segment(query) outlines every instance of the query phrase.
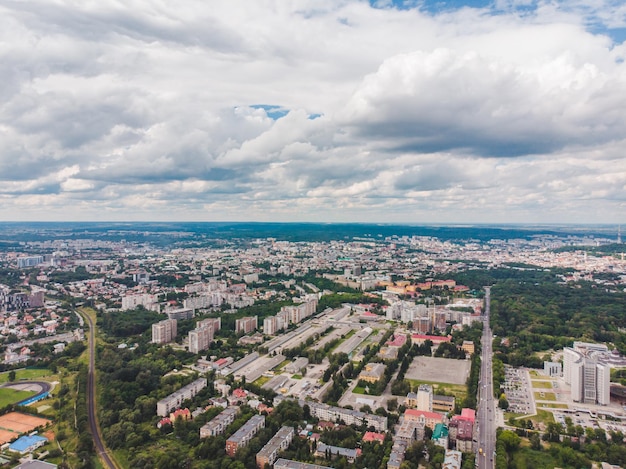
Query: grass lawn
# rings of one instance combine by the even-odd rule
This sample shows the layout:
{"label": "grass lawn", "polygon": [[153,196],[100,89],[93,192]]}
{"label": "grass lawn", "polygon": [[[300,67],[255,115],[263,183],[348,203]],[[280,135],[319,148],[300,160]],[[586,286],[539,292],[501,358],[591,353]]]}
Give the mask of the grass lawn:
{"label": "grass lawn", "polygon": [[551,389],[553,388],[552,383],[551,381],[532,381],[532,387],[538,389]]}
{"label": "grass lawn", "polygon": [[8,405],[13,404],[34,395],[35,393],[31,391],[21,391],[8,388],[0,388],[0,408],[4,407]]}
{"label": "grass lawn", "polygon": [[448,395],[453,395],[457,400],[465,398],[467,393],[467,389],[465,385],[454,384],[433,382],[420,380],[408,379],[410,383],[413,390],[416,391],[420,384],[428,384],[432,386],[434,394],[440,394],[444,392]]}
{"label": "grass lawn", "polygon": [[552,412],[545,410],[538,409],[537,411],[537,415],[532,417],[531,418],[531,419],[535,425],[538,423],[542,423],[546,424],[555,421]]}
{"label": "grass lawn", "polygon": [[534,397],[536,400],[545,401],[556,401],[556,397],[555,393],[551,392],[534,392]]}
{"label": "grass lawn", "polygon": [[[16,374],[16,381],[22,380],[33,380],[51,375],[51,371],[47,369],[33,368],[24,368],[15,370]],[[9,372],[0,373],[0,383],[8,382],[8,378]]]}
{"label": "grass lawn", "polygon": [[541,403],[536,406],[541,407],[552,409],[567,409],[570,407],[566,404],[550,403]]}
{"label": "grass lawn", "polygon": [[302,375],[300,374],[294,374],[293,376],[292,374],[292,379],[302,379]]}
{"label": "grass lawn", "polygon": [[273,369],[274,372],[276,373],[280,371],[287,365],[293,361],[289,359],[286,359]]}
{"label": "grass lawn", "polygon": [[267,376],[262,376],[255,380],[253,384],[260,386],[262,386],[266,383],[271,380],[271,378]]}

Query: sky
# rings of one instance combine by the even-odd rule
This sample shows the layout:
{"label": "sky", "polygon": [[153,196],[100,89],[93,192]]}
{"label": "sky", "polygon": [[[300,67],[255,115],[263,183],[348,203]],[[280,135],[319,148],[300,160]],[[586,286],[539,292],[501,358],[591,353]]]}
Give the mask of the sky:
{"label": "sky", "polygon": [[219,2],[147,0],[0,0],[0,221],[277,221],[418,223],[626,223],[626,3],[621,0],[440,0],[232,0]]}

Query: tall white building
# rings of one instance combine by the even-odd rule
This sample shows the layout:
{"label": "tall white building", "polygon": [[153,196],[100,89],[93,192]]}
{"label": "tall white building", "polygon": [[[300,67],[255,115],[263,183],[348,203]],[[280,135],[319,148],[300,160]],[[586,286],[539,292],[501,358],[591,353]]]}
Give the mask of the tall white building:
{"label": "tall white building", "polygon": [[603,405],[610,405],[610,371],[611,367],[606,364],[597,364],[597,400],[598,404]]}
{"label": "tall white building", "polygon": [[175,337],[177,333],[177,321],[174,319],[167,319],[152,325],[152,342],[162,344],[171,342]]}
{"label": "tall white building", "polygon": [[432,412],[433,398],[433,391],[432,386],[426,384],[422,384],[418,386],[417,399],[417,409],[423,411]]}
{"label": "tall white building", "polygon": [[598,362],[602,354],[609,352],[604,344],[591,344],[580,342],[574,342],[574,348],[564,347],[563,364],[563,374],[565,382],[571,386],[571,397],[574,402],[582,402],[592,404],[608,405],[610,401],[610,365]]}
{"label": "tall white building", "polygon": [[189,332],[188,336],[189,346],[189,352],[194,353],[198,353],[209,348],[209,346],[213,341],[214,336],[213,325],[204,325],[193,330]]}

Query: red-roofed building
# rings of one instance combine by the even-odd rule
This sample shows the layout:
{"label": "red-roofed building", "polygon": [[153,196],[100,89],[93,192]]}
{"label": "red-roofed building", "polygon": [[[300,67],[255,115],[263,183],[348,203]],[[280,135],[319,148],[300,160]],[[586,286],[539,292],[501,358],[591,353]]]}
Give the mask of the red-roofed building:
{"label": "red-roofed building", "polygon": [[414,409],[407,409],[404,414],[404,419],[407,420],[415,421],[434,430],[435,426],[439,423],[444,423],[444,416],[441,414],[435,412],[431,412]]}
{"label": "red-roofed building", "polygon": [[166,417],[162,419],[157,423],[157,428],[159,428],[159,429],[166,425],[172,425],[172,423],[170,419]]}
{"label": "red-roofed building", "polygon": [[190,420],[191,418],[191,414],[190,409],[186,408],[184,409],[178,409],[171,413],[170,416],[170,421],[174,423],[178,417],[182,418],[184,420]]}
{"label": "red-roofed building", "polygon": [[463,408],[461,412],[460,419],[467,420],[471,421],[473,423],[475,422],[476,412],[474,409],[468,408]]}
{"label": "red-roofed building", "polygon": [[362,438],[363,442],[377,442],[382,444],[383,443],[385,438],[385,434],[381,433],[367,431]]}
{"label": "red-roofed building", "polygon": [[238,399],[242,399],[246,397],[248,392],[241,388],[236,388],[238,389],[233,390],[233,397],[237,398]]}
{"label": "red-roofed building", "polygon": [[218,369],[220,369],[229,364],[229,360],[225,358],[221,358],[216,361],[215,360],[215,365],[216,365]]}
{"label": "red-roofed building", "polygon": [[273,407],[270,407],[263,403],[262,403],[258,405],[257,409],[261,414],[261,412],[265,412],[268,414],[272,413],[274,409]]}
{"label": "red-roofed building", "polygon": [[394,334],[393,339],[392,341],[388,341],[386,345],[390,346],[401,347],[405,344],[407,339],[406,335],[400,334]]}
{"label": "red-roofed building", "polygon": [[449,426],[449,439],[452,445],[452,447],[461,452],[473,452],[473,438],[474,426],[471,420],[464,419],[460,416],[456,415],[451,420]]}
{"label": "red-roofed building", "polygon": [[416,343],[421,346],[426,340],[430,340],[434,345],[438,345],[442,343],[451,341],[451,336],[438,336],[419,334],[412,334],[412,343]]}

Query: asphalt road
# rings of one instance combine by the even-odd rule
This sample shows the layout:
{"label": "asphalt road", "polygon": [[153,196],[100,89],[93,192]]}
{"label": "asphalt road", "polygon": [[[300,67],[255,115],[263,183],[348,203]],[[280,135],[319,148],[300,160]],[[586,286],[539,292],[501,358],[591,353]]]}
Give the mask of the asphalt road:
{"label": "asphalt road", "polygon": [[111,469],[118,469],[118,466],[108,453],[103,441],[98,423],[97,416],[96,402],[95,398],[96,392],[95,355],[95,327],[90,316],[85,313],[84,317],[87,321],[89,325],[89,367],[87,389],[87,394],[88,420],[95,447],[98,455],[105,467]]}
{"label": "asphalt road", "polygon": [[493,469],[495,464],[496,420],[496,403],[493,393],[492,364],[492,334],[489,323],[490,311],[490,287],[485,287],[485,310],[483,320],[482,352],[481,357],[481,367],[478,391],[478,407],[477,414],[478,436],[476,455],[476,466],[480,469]]}

